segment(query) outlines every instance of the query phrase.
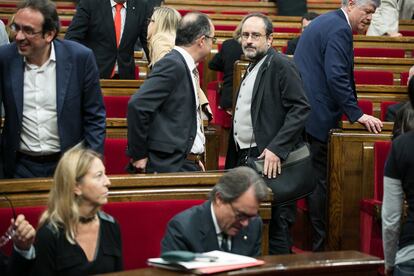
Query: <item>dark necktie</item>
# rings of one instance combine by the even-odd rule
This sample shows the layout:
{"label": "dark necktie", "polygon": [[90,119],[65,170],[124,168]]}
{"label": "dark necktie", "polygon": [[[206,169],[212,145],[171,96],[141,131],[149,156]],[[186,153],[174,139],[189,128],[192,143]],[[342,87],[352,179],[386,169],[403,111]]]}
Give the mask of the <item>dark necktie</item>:
{"label": "dark necktie", "polygon": [[222,240],[220,250],[226,252],[230,252],[228,244],[228,235],[225,233],[221,233],[222,237]]}

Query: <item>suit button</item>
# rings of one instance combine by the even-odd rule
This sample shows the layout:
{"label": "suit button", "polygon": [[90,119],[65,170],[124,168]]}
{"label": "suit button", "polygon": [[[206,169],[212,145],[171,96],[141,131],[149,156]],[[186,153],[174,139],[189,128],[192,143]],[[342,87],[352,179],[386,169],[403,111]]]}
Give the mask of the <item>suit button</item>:
{"label": "suit button", "polygon": [[237,132],[235,132],[235,136],[237,136]]}

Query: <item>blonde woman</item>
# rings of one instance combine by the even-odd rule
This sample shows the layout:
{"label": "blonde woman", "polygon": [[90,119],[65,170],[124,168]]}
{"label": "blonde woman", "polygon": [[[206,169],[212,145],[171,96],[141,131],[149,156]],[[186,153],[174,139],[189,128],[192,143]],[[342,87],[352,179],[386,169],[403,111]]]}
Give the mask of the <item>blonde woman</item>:
{"label": "blonde woman", "polygon": [[120,228],[113,218],[100,210],[101,206],[107,203],[109,180],[105,173],[105,168],[98,154],[90,150],[77,148],[67,151],[58,163],[54,176],[54,182],[49,195],[47,210],[41,216],[35,244],[36,254],[33,275],[84,275],[105,273],[119,271],[123,268],[122,262]]}
{"label": "blonde woman", "polygon": [[149,52],[151,61],[150,66],[151,67],[160,59],[166,54],[171,51],[175,44],[176,30],[181,17],[177,10],[167,7],[155,7],[153,14],[149,20],[147,36]]}

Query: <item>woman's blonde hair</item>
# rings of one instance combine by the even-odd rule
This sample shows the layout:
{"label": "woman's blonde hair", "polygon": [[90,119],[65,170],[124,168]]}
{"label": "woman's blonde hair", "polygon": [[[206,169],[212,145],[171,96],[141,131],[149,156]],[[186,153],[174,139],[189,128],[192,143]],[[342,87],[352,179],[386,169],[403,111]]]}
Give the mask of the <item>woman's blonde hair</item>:
{"label": "woman's blonde hair", "polygon": [[175,35],[181,16],[179,12],[173,8],[172,8],[164,6],[160,7],[155,7],[151,19],[154,20],[153,25],[154,30],[153,33],[154,34],[162,32],[172,33]]}
{"label": "woman's blonde hair", "polygon": [[75,195],[74,190],[77,184],[81,182],[83,178],[88,172],[93,161],[97,158],[101,159],[101,156],[97,153],[91,150],[82,148],[73,148],[66,152],[59,161],[54,174],[53,182],[48,199],[48,208],[41,216],[39,223],[39,227],[49,222],[57,232],[59,227],[63,228],[68,241],[73,244],[75,243],[75,238],[76,226],[79,220],[79,205],[80,199]]}

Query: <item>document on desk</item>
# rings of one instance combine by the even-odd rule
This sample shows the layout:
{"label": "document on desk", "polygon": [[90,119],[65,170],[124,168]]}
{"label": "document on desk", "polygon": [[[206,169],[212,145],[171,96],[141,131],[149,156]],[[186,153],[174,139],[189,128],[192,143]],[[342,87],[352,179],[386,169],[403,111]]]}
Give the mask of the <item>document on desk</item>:
{"label": "document on desk", "polygon": [[202,275],[203,274],[209,274],[226,271],[233,270],[255,266],[258,266],[264,264],[264,261],[249,257],[241,255],[219,251],[210,251],[212,252],[203,253],[204,256],[213,257],[210,259],[216,259],[213,261],[209,260],[209,258],[196,258],[195,260],[187,262],[168,262],[160,258],[151,258],[147,261],[149,265],[174,270],[181,270],[190,271],[193,273]]}

